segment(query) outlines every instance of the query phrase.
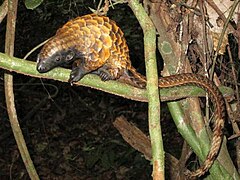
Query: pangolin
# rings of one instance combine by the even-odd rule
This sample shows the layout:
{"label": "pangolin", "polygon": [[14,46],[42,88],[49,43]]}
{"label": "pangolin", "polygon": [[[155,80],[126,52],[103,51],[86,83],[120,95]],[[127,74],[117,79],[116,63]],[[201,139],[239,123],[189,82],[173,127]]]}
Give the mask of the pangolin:
{"label": "pangolin", "polygon": [[[56,34],[45,44],[38,56],[37,63],[37,70],[41,73],[47,72],[56,67],[61,66],[71,65],[72,69],[69,80],[71,84],[80,80],[86,74],[91,73],[99,75],[103,81],[110,80],[117,80],[122,77],[128,77],[132,81],[134,86],[141,88],[146,88],[146,77],[137,72],[135,68],[131,64],[128,47],[122,31],[114,21],[105,16],[100,16],[93,14],[88,14],[69,21],[61,28],[57,30]],[[224,99],[221,93],[215,84],[204,76],[191,73],[187,73],[161,77],[159,80],[159,88],[168,88],[176,86],[193,85],[200,87],[210,94],[209,95],[215,107],[215,119],[213,131],[213,137],[211,147],[206,159],[203,163],[200,168],[195,171],[187,175],[191,177],[201,176],[207,172],[212,165],[218,154],[222,141],[222,133],[224,125],[224,114],[225,112]]]}

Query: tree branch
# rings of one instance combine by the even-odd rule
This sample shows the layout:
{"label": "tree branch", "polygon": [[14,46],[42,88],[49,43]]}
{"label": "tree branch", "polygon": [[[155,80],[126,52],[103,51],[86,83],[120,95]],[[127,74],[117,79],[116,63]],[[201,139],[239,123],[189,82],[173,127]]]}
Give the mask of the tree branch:
{"label": "tree branch", "polygon": [[[69,74],[70,74],[70,70],[62,68],[56,68],[47,73],[41,74],[37,72],[36,67],[36,63],[34,62],[21,59],[15,57],[11,57],[3,53],[0,53],[0,68],[11,71],[28,76],[34,77],[41,78],[51,79],[63,82],[68,82]],[[136,101],[147,102],[147,94],[145,89],[141,89],[116,81],[111,81],[103,82],[99,77],[95,75],[89,74],[84,77],[81,81],[75,84],[77,86],[84,86],[89,87],[119,96]],[[160,93],[160,97],[161,101],[171,101],[188,97],[205,97],[206,93],[205,91],[198,87],[192,86],[182,86],[180,87],[176,87],[167,89],[165,88],[161,89]],[[228,87],[223,86],[219,88],[223,94],[225,98],[230,99],[235,95],[232,89]]]}

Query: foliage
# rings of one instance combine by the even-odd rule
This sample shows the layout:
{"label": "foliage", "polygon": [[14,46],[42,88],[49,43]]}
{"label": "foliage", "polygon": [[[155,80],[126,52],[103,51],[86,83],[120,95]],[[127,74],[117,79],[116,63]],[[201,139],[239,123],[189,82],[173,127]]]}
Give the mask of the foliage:
{"label": "foliage", "polygon": [[27,9],[31,9],[32,10],[36,8],[41,4],[42,4],[43,0],[25,0],[24,2]]}

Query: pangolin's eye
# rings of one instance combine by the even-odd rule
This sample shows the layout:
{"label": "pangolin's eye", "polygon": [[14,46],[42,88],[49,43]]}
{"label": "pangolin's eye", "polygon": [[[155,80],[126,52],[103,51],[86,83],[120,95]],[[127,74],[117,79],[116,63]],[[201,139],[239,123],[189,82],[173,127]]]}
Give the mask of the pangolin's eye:
{"label": "pangolin's eye", "polygon": [[73,56],[70,54],[69,53],[66,57],[67,62],[68,61],[71,60]]}
{"label": "pangolin's eye", "polygon": [[61,57],[60,56],[56,56],[55,59],[55,61],[60,61],[61,59]]}
{"label": "pangolin's eye", "polygon": [[66,57],[66,61],[68,61],[72,60],[75,54],[73,53],[75,52],[71,52],[67,54]]}

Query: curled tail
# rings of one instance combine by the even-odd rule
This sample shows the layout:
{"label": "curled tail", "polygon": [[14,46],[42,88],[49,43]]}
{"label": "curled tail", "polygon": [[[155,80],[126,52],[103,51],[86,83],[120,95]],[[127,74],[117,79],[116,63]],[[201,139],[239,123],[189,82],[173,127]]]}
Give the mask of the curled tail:
{"label": "curled tail", "polygon": [[201,176],[207,172],[214,162],[219,152],[221,146],[222,140],[222,133],[224,125],[225,107],[225,102],[222,94],[214,83],[205,77],[201,75],[198,74],[198,75],[190,73],[185,73],[187,74],[182,74],[174,75],[166,77],[163,77],[159,79],[159,87],[162,88],[168,88],[176,86],[190,85],[194,85],[199,87],[203,89],[207,92],[208,92],[210,98],[214,105],[215,109],[215,118],[213,132],[213,137],[210,150],[206,158],[201,167],[194,172],[188,173],[187,174],[188,177],[192,178],[197,176]]}
{"label": "curled tail", "polygon": [[[217,86],[211,81],[204,76],[197,74],[198,75],[191,73],[184,73],[186,74],[181,74],[173,75],[165,77],[161,77],[159,80],[159,87],[162,88],[169,88],[177,86],[195,85],[203,89],[208,93],[211,100],[214,105],[215,111],[215,118],[213,132],[213,137],[210,150],[206,158],[206,159],[201,166],[201,167],[194,172],[186,173],[186,175],[190,178],[191,178],[204,175],[211,167],[215,160],[219,152],[221,146],[222,140],[222,133],[224,125],[225,107],[225,102],[222,94],[219,90]],[[130,68],[129,71],[130,71],[129,75],[131,79],[137,87],[144,88],[146,87],[146,77],[138,73],[134,68]]]}

